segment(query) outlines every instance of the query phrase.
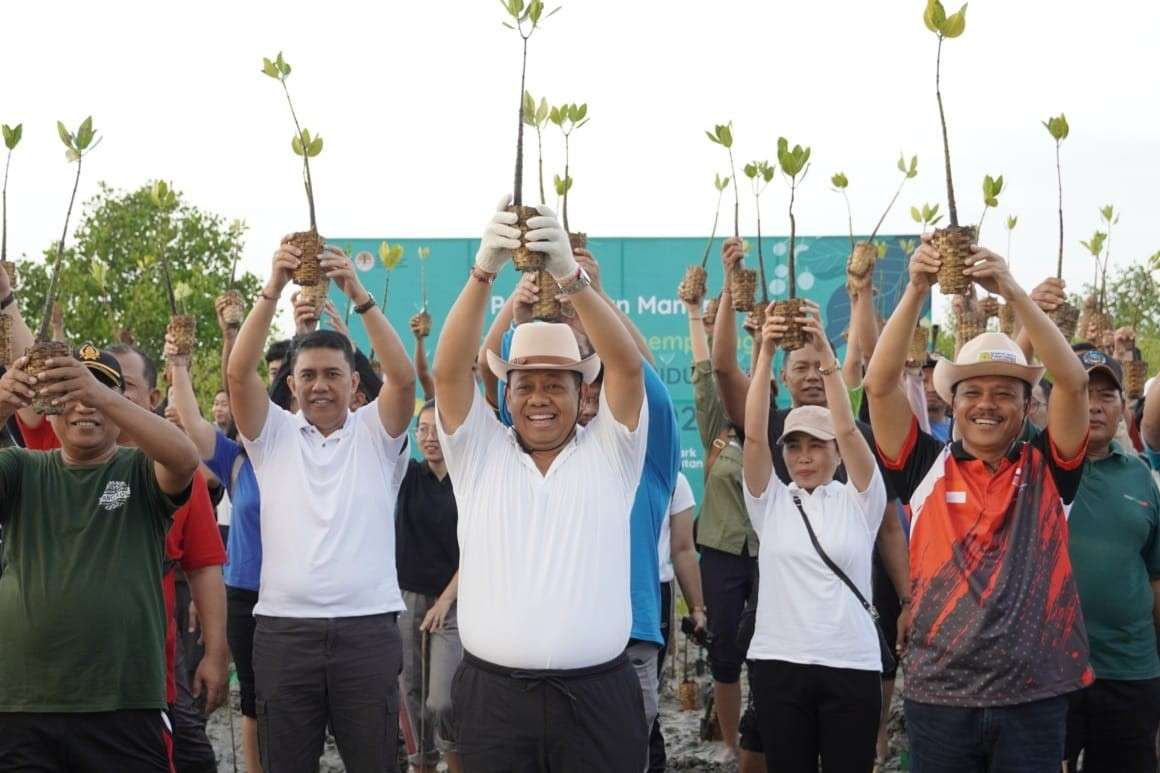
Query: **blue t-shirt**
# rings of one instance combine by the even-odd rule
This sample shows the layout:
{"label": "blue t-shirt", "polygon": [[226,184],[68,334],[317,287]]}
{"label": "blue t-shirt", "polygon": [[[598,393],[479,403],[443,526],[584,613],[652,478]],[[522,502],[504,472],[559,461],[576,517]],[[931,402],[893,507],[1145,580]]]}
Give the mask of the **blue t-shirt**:
{"label": "blue t-shirt", "polygon": [[[213,457],[203,462],[226,487],[232,504],[231,522],[228,535],[227,561],[223,568],[225,585],[252,591],[259,591],[262,552],[260,530],[260,502],[258,484],[249,458],[244,453],[242,446],[217,430]],[[235,478],[233,472],[239,455],[243,458]]]}
{"label": "blue t-shirt", "polygon": [[930,434],[941,443],[948,443],[951,439],[951,420],[947,418],[940,421],[930,423]]}
{"label": "blue t-shirt", "polygon": [[[630,588],[632,608],[631,638],[663,645],[661,630],[661,601],[658,547],[662,525],[667,514],[675,486],[680,460],[680,439],[675,410],[667,388],[655,369],[646,361],[642,363],[649,419],[644,468],[631,511],[630,522]],[[512,423],[504,397],[505,384],[501,381],[498,386],[499,418],[509,427]],[[508,357],[513,330],[505,332],[501,348],[502,357]]]}

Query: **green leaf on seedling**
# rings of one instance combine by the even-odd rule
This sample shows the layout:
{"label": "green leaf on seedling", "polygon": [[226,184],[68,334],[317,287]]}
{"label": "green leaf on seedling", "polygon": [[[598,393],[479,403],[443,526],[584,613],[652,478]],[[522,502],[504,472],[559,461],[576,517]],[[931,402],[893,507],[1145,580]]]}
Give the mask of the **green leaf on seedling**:
{"label": "green leaf on seedling", "polygon": [[268,58],[263,57],[263,61],[262,72],[266,75],[277,80],[279,77],[279,71],[275,63]]}
{"label": "green leaf on seedling", "polygon": [[308,157],[315,157],[319,155],[323,148],[323,140],[321,136],[316,136],[311,142],[307,149],[308,153]]}
{"label": "green leaf on seedling", "polygon": [[718,174],[715,174],[715,180],[714,184],[716,189],[720,192],[725,190],[729,183],[731,178],[727,176],[723,178]]}
{"label": "green leaf on seedling", "polygon": [[187,282],[179,282],[173,287],[174,299],[180,304],[193,295],[193,289]]}
{"label": "green leaf on seedling", "polygon": [[968,5],[964,3],[961,9],[957,12],[946,18],[940,29],[941,35],[946,38],[951,39],[959,37],[965,30],[965,15]]}
{"label": "green leaf on seedling", "polygon": [[66,159],[69,163],[80,160],[80,153],[72,148],[66,149]]}
{"label": "green leaf on seedling", "polygon": [[535,125],[535,102],[530,92],[525,91],[522,106],[522,110],[523,122],[528,125]]}
{"label": "green leaf on seedling", "polygon": [[14,128],[3,124],[2,129],[5,146],[9,150],[13,150],[20,141],[22,134],[22,124],[17,124]]}
{"label": "green leaf on seedling", "polygon": [[942,28],[946,20],[945,10],[939,0],[928,0],[923,16],[925,26],[931,31],[937,34],[942,34]]}
{"label": "green leaf on seedling", "polygon": [[1080,241],[1081,245],[1091,253],[1094,257],[1098,258],[1103,248],[1107,235],[1106,233],[1097,230],[1093,235],[1090,241]]}
{"label": "green leaf on seedling", "polygon": [[794,179],[802,172],[808,162],[812,150],[808,147],[804,148],[800,145],[796,145],[790,150],[787,138],[780,137],[778,141],[778,162],[785,174]]}
{"label": "green leaf on seedling", "polygon": [[1068,137],[1069,133],[1069,126],[1064,113],[1058,116],[1052,117],[1042,122],[1045,127],[1053,138],[1058,142]]}
{"label": "green leaf on seedling", "polygon": [[57,121],[58,135],[67,148],[73,149],[73,136],[61,121]]}
{"label": "green leaf on seedling", "polygon": [[391,245],[388,242],[384,241],[380,243],[378,250],[381,262],[388,271],[393,270],[403,258],[405,249],[403,245],[399,244]]}
{"label": "green leaf on seedling", "polygon": [[543,10],[543,4],[541,0],[532,0],[529,7],[529,14],[533,25],[538,24]]}
{"label": "green leaf on seedling", "polygon": [[763,161],[759,163],[759,170],[762,176],[762,179],[767,183],[771,182],[775,173],[775,168],[767,162]]}
{"label": "green leaf on seedling", "polygon": [[562,125],[564,118],[564,116],[559,107],[552,107],[549,116],[549,120],[554,124],[558,126]]}
{"label": "green leaf on seedling", "polygon": [[758,174],[756,164],[752,163],[749,163],[743,166],[743,171],[746,176],[751,179],[755,178]]}
{"label": "green leaf on seedling", "polygon": [[[911,159],[908,169],[904,170],[905,174],[908,179],[913,178],[917,175],[917,157],[915,154]],[[902,158],[900,155],[900,160]]]}
{"label": "green leaf on seedling", "polygon": [[917,241],[910,239],[899,239],[899,246],[905,255],[911,255],[917,248]]}
{"label": "green leaf on seedling", "polygon": [[1012,215],[1007,218],[1006,222],[1006,226],[1009,231],[1014,229],[1016,227],[1018,220],[1018,216]]}
{"label": "green leaf on seedling", "polygon": [[877,251],[877,254],[880,259],[885,257],[888,251],[888,246],[886,242],[880,240],[876,240],[874,244]]}
{"label": "green leaf on seedling", "polygon": [[911,216],[915,223],[920,223],[924,222],[922,214],[918,208],[912,206],[910,209]]}
{"label": "green leaf on seedling", "polygon": [[833,175],[831,179],[831,182],[835,189],[841,190],[848,188],[848,178],[844,173],[840,172]]}
{"label": "green leaf on seedling", "polygon": [[549,106],[545,98],[542,97],[539,105],[535,112],[535,125],[542,125],[548,117],[549,110]]}
{"label": "green leaf on seedling", "polygon": [[81,124],[75,136],[75,147],[78,151],[82,151],[89,146],[94,136],[94,131],[92,127],[92,119],[89,115]]}
{"label": "green leaf on seedling", "polygon": [[292,149],[295,154],[299,156],[305,156],[305,150],[303,144],[301,135],[295,134],[292,138]]}
{"label": "green leaf on seedling", "polygon": [[1110,204],[1100,209],[1100,213],[1104,220],[1111,225],[1118,223],[1119,215],[1115,211],[1113,205]]}

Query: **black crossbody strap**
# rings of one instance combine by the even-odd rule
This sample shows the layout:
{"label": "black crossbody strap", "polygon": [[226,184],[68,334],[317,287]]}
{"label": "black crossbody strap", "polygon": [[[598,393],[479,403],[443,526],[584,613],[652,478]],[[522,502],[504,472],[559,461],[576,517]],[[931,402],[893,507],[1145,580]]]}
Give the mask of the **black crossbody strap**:
{"label": "black crossbody strap", "polygon": [[866,600],[857,587],[826,553],[820,544],[805,512],[799,496],[794,493],[793,500],[799,512],[805,525],[811,542],[818,555],[827,566],[853,593],[861,605],[870,615],[877,625],[879,619],[879,614],[876,608]]}

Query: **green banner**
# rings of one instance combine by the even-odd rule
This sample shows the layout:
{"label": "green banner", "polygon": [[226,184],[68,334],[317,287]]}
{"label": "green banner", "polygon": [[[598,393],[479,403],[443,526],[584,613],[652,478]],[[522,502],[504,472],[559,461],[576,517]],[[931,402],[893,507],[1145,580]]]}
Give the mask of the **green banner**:
{"label": "green banner", "polygon": [[[638,326],[654,354],[658,371],[670,389],[682,434],[682,467],[700,500],[703,475],[703,452],[696,429],[691,380],[691,354],[687,316],[675,290],[687,265],[700,259],[706,240],[690,238],[589,238],[589,248],[599,261],[601,280],[606,291]],[[388,318],[410,348],[413,342],[407,320],[421,308],[420,273],[425,270],[429,313],[433,321],[429,354],[434,352],[444,319],[463,286],[479,243],[476,239],[408,239],[389,242],[405,246],[403,260],[388,272],[379,258],[380,239],[333,239],[354,257],[364,285],[382,302],[389,274],[389,291],[385,305]],[[850,248],[849,237],[799,237],[796,246],[799,295],[816,301],[823,310],[825,329],[841,357],[849,318],[849,300],[845,288],[845,264]],[[906,283],[906,261],[901,242],[918,236],[881,236],[888,250],[875,269],[876,305],[884,317],[895,306]],[[786,297],[786,237],[765,237],[763,243],[770,300]],[[519,275],[508,266],[497,278],[486,321],[490,323],[514,287]],[[720,239],[708,266],[710,294],[714,294],[721,288]],[[364,352],[368,349],[366,337],[356,315],[351,315],[351,333]],[[751,339],[741,332],[738,352],[744,367],[748,367]],[[747,265],[756,267],[756,240],[751,238]],[[426,262],[417,257],[420,246],[431,250]],[[341,314],[346,308],[346,298],[334,298]]]}

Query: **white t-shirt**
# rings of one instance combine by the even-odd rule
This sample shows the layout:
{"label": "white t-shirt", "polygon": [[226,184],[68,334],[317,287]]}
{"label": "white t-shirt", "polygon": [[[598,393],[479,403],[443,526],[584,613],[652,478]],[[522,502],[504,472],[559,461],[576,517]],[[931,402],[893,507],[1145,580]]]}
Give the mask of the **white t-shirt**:
{"label": "white t-shirt", "polygon": [[229,526],[231,522],[232,510],[232,503],[225,483],[222,483],[223,489],[222,495],[216,508],[217,522],[219,526]]}
{"label": "white t-shirt", "polygon": [[300,413],[292,414],[271,403],[266,422],[257,440],[241,437],[254,469],[261,496],[261,537],[263,550],[259,599],[254,614],[285,617],[353,617],[405,610],[396,574],[394,516],[399,488],[407,466],[407,433],[392,438],[381,424],[376,401],[349,415],[343,426],[325,438]]}
{"label": "white t-shirt", "polygon": [[629,568],[629,515],[643,469],[648,426],[647,401],[643,399],[637,429],[632,432],[615,420],[602,390],[598,415],[563,448],[544,476],[518,444],[514,431],[501,424],[477,392],[467,418],[452,436],[447,434],[439,416],[438,433],[457,501],[460,554],[458,613],[459,631],[465,650],[484,660],[510,668],[573,669],[608,662],[625,650],[631,627]]}
{"label": "white t-shirt", "polygon": [[877,633],[871,617],[844,583],[826,566],[813,547],[792,496],[797,494],[823,549],[857,586],[867,600],[872,599],[872,553],[886,503],[885,486],[876,465],[872,481],[865,492],[858,492],[853,484],[833,481],[808,493],[793,483],[786,486],[773,473],[762,497],[753,497],[746,481],[742,482],[749,517],[760,540],[759,561],[760,580],[755,632],[747,655],[749,659],[776,660],[833,667],[881,671],[881,657]]}
{"label": "white t-shirt", "polygon": [[676,483],[670,503],[669,510],[662,524],[658,546],[658,551],[660,571],[660,581],[664,583],[671,582],[675,576],[674,569],[671,558],[671,517],[694,507],[696,503],[691,486],[685,475],[679,472]]}

